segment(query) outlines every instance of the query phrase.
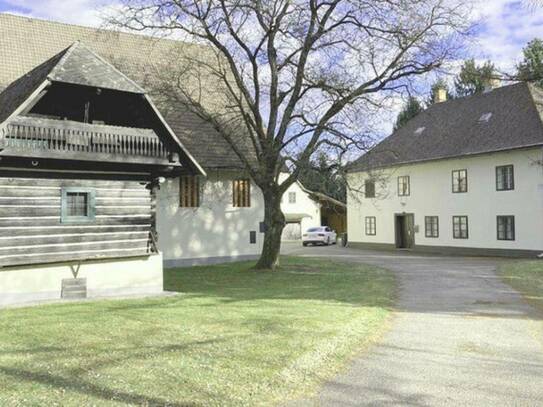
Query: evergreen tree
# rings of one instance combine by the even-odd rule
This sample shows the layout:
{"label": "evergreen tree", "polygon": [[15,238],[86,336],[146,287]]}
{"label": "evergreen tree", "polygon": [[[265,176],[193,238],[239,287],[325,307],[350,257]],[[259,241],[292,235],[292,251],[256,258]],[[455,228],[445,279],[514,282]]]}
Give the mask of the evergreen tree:
{"label": "evergreen tree", "polygon": [[320,153],[316,161],[311,163],[311,166],[301,171],[299,179],[303,186],[312,191],[320,192],[329,196],[342,202],[346,202],[346,183],[345,179],[341,174],[341,168],[335,164],[331,164],[329,159],[324,153]]}
{"label": "evergreen tree", "polygon": [[517,65],[517,78],[522,81],[537,83],[538,86],[543,87],[543,42],[541,39],[535,38],[526,45],[523,50],[523,61]]}
{"label": "evergreen tree", "polygon": [[417,98],[410,96],[406,102],[403,108],[398,115],[394,128],[394,131],[398,129],[408,122],[411,119],[420,113],[424,110],[421,104]]}
{"label": "evergreen tree", "polygon": [[464,61],[459,74],[456,77],[455,82],[456,96],[460,97],[469,96],[484,91],[487,84],[491,82],[492,79],[496,77],[496,70],[494,64],[488,60],[482,65],[477,65],[473,59]]}

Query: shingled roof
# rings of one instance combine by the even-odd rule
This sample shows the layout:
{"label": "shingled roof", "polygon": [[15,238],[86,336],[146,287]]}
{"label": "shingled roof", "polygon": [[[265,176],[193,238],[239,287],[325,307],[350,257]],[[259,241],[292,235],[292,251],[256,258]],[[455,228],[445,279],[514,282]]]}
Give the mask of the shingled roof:
{"label": "shingled roof", "polygon": [[67,50],[64,50],[30,71],[13,82],[0,92],[0,123],[4,122],[7,118],[11,116],[21,104],[31,96],[44,82],[51,71],[61,59]]}
{"label": "shingled roof", "polygon": [[[154,100],[166,121],[183,144],[205,168],[243,168],[242,164],[226,141],[217,133],[213,127],[182,106],[173,106],[161,94],[164,85],[159,75],[164,75],[165,68],[179,63],[179,55],[194,52],[203,52],[201,46],[172,40],[160,39],[139,35],[72,25],[23,17],[0,13],[0,90],[9,91],[13,86],[19,95],[32,93],[34,84],[24,75],[56,57],[62,58],[62,52],[76,42],[80,41],[93,52],[98,59],[103,58],[121,72],[126,80],[116,77],[115,88],[123,87],[131,91],[136,91],[137,84],[141,84]],[[225,99],[217,96],[221,85],[207,81],[206,86],[207,107],[211,111],[215,108],[212,104]],[[85,55],[85,61],[78,61],[89,68],[84,80],[90,83],[98,79],[93,70],[98,60]],[[67,64],[57,79],[68,82],[82,79],[71,76],[70,64]],[[12,103],[4,101],[0,106],[0,116],[3,109],[11,110]],[[101,78],[101,87],[108,87]],[[246,142],[244,148],[249,148]]]}
{"label": "shingled roof", "polygon": [[349,166],[349,171],[354,172],[424,161],[450,158],[530,147],[543,145],[543,91],[530,84],[517,83],[472,96],[435,104],[415,117]]}

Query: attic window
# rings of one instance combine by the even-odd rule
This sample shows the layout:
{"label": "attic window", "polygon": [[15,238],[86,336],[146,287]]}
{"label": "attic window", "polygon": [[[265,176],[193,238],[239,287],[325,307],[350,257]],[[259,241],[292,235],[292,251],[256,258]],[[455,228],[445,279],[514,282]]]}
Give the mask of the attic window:
{"label": "attic window", "polygon": [[425,128],[426,127],[420,127],[416,129],[414,133],[417,135],[420,135],[423,131],[424,133]]}
{"label": "attic window", "polygon": [[482,115],[481,116],[479,120],[480,123],[486,122],[490,122],[489,121],[492,116],[492,112],[487,112],[489,113],[485,113]]}

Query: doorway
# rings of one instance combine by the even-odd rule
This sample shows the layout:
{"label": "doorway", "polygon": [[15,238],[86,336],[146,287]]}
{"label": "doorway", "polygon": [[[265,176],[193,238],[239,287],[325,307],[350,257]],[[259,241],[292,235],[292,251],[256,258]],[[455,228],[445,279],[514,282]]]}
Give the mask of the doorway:
{"label": "doorway", "polygon": [[396,244],[396,247],[400,249],[411,249],[414,245],[414,214],[396,214],[395,217]]}
{"label": "doorway", "polygon": [[282,233],[282,238],[280,238],[284,241],[295,240],[300,240],[302,236],[301,226],[301,222],[290,222],[285,225],[285,226]]}

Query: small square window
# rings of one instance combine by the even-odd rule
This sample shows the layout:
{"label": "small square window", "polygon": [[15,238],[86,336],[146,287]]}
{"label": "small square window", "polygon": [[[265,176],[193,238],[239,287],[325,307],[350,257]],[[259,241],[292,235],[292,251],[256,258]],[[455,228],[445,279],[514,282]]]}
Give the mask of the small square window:
{"label": "small square window", "polygon": [[95,189],[73,188],[63,188],[61,194],[61,223],[80,222],[90,222],[95,220]]}
{"label": "small square window", "polygon": [[366,180],[365,183],[364,187],[365,197],[368,198],[375,198],[375,181],[373,180]]}
{"label": "small square window", "polygon": [[469,236],[468,231],[468,217],[466,216],[453,216],[453,238],[458,239],[468,239]]}
{"label": "small square window", "polygon": [[398,196],[409,196],[410,194],[410,177],[408,176],[399,176],[397,180],[398,192]]}
{"label": "small square window", "polygon": [[452,192],[455,193],[462,193],[467,192],[468,188],[467,179],[467,170],[463,169],[464,170],[456,170],[452,171]]}
{"label": "small square window", "polygon": [[508,165],[504,166],[500,166],[496,167],[496,190],[501,191],[514,190],[514,170],[513,165]]}
{"label": "small square window", "polygon": [[426,216],[425,219],[425,237],[430,238],[438,238],[439,236],[439,218],[436,216]]}
{"label": "small square window", "polygon": [[291,204],[295,204],[296,202],[296,192],[289,192],[288,197],[289,203]]}
{"label": "small square window", "polygon": [[366,217],[365,220],[365,234],[368,235],[376,235],[376,217]]}
{"label": "small square window", "polygon": [[514,216],[497,216],[497,240],[508,240],[512,241],[515,240],[515,221]]}
{"label": "small square window", "polygon": [[256,231],[250,231],[250,237],[249,235],[250,244],[256,244],[257,236],[257,235]]}

